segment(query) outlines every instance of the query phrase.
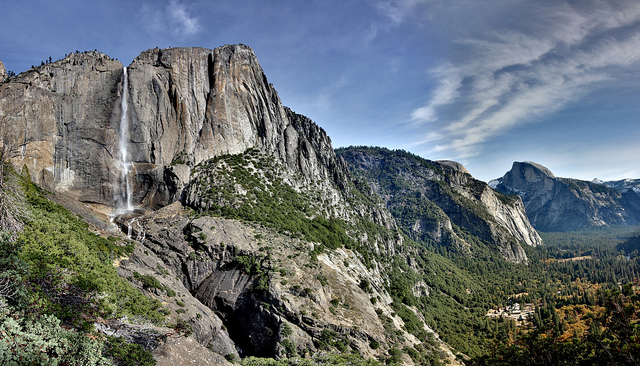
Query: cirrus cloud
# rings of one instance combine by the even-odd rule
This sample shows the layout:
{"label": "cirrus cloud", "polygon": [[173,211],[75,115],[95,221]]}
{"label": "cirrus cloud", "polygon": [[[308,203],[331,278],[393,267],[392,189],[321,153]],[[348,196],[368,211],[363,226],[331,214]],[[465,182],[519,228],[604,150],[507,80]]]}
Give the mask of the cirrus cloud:
{"label": "cirrus cloud", "polygon": [[[534,122],[593,91],[604,85],[620,80],[621,75],[639,77],[637,66],[640,62],[640,3],[633,1],[606,2],[593,0],[576,3],[565,1],[521,5],[503,13],[504,26],[493,26],[491,32],[478,32],[474,36],[456,39],[453,47],[464,56],[431,72],[438,85],[424,105],[413,110],[411,116],[414,126],[429,129],[427,136],[439,135],[442,143],[434,147],[433,151],[447,151],[459,158],[479,155],[486,141],[524,124]],[[528,13],[518,15],[523,20],[514,26],[508,17],[524,10]],[[420,141],[433,141],[427,138]]]}

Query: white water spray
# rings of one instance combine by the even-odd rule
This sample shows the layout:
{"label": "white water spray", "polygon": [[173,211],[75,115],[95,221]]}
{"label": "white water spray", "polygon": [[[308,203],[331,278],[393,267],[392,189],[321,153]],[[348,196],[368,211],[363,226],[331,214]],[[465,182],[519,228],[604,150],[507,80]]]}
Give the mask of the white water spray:
{"label": "white water spray", "polygon": [[144,242],[146,235],[144,229],[144,228],[139,221],[138,218],[133,218],[127,222],[127,237],[132,240],[135,238],[132,237],[134,233],[134,225],[137,226],[137,233],[135,239],[135,240],[144,243]]}
{"label": "white water spray", "polygon": [[128,98],[128,79],[127,68],[124,66],[123,85],[121,100],[121,115],[119,131],[119,148],[121,163],[120,176],[119,183],[123,189],[120,192],[120,197],[116,197],[116,201],[118,205],[118,210],[125,213],[133,211],[132,201],[133,183],[131,175],[131,171],[132,165],[130,161],[129,148],[128,144],[129,138]]}

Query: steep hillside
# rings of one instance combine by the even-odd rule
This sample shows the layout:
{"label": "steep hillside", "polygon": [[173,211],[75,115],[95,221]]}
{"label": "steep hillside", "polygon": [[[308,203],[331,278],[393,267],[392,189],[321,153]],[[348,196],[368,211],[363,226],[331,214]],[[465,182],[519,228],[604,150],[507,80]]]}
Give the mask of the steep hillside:
{"label": "steep hillside", "polygon": [[392,151],[382,148],[351,147],[338,150],[338,154],[345,159],[353,173],[368,184],[378,196],[382,198],[406,235],[416,240],[445,246],[456,252],[467,254],[479,249],[473,244],[477,239],[492,250],[497,250],[508,260],[514,262],[527,262],[526,255],[520,243],[535,247],[543,242],[527,220],[522,203],[517,197],[503,195],[494,191],[484,183],[474,179],[461,165],[451,162],[437,162],[427,160],[403,151]]}
{"label": "steep hillside", "polygon": [[[546,168],[538,164],[527,162],[514,162],[512,169],[501,178],[491,183],[497,191],[507,194],[518,194],[524,203],[527,214],[532,224],[540,231],[566,231],[589,227],[611,225],[634,225],[640,222],[640,197],[634,189],[615,189],[602,184],[574,179],[556,177]],[[612,184],[612,186],[624,187],[624,184]]]}
{"label": "steep hillside", "polygon": [[[158,293],[177,294],[174,290],[162,285],[152,277],[135,272],[129,277],[119,276],[118,262],[136,258],[137,244],[121,236],[109,236],[100,234],[75,215],[48,199],[49,194],[32,183],[26,170],[18,175],[5,164],[0,181],[0,326],[3,332],[0,341],[0,365],[140,365],[149,366],[157,364],[151,352],[166,352],[174,342],[190,342],[191,325],[159,300]],[[230,343],[228,333],[221,328],[221,321],[203,305],[198,311],[202,326],[207,326],[213,335]],[[202,365],[225,364],[225,358],[194,342],[189,345],[209,361]],[[170,357],[155,356],[160,361],[167,361]]]}
{"label": "steep hillside", "polygon": [[[406,364],[421,364],[444,359],[456,364],[454,351],[429,328],[469,315],[464,303],[482,289],[447,259],[432,253],[421,253],[418,246],[399,231],[394,218],[366,186],[357,186],[342,159],[336,157],[327,134],[307,118],[284,108],[249,47],[238,45],[209,50],[197,48],[144,51],[126,70],[108,56],[95,52],[79,53],[25,72],[0,86],[0,108],[6,157],[34,181],[55,192],[74,212],[95,218],[88,208],[108,213],[135,246],[126,258],[112,258],[118,274],[147,296],[161,302],[165,317],[157,320],[161,325],[172,319],[194,330],[192,336],[184,341],[147,345],[158,357],[199,357],[189,350],[199,344],[230,360],[249,355],[280,358],[311,354],[355,352],[364,357]],[[468,342],[453,332],[447,336],[459,352],[479,352],[484,336]],[[428,308],[434,304],[447,304],[448,312],[429,313]],[[98,333],[113,333],[113,328],[96,326]]]}

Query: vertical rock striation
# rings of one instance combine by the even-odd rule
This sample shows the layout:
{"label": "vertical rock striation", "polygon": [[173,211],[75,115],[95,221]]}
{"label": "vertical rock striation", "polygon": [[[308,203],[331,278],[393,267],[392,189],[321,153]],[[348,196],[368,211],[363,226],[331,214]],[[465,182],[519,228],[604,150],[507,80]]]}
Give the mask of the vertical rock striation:
{"label": "vertical rock striation", "polygon": [[[252,50],[245,45],[232,45],[214,49],[194,48],[153,49],[143,52],[129,65],[130,119],[129,147],[135,178],[133,202],[152,208],[164,206],[179,199],[188,181],[192,167],[207,159],[224,154],[234,154],[256,148],[283,161],[292,172],[303,177],[296,184],[328,178],[336,184],[344,179],[344,168],[332,152],[330,140],[324,131],[305,117],[297,115],[283,106],[273,86],[269,83]],[[11,153],[11,160],[17,167],[27,166],[34,181],[50,189],[67,193],[81,200],[112,206],[117,175],[118,148],[123,67],[120,63],[99,52],[74,53],[61,60],[29,70],[0,87],[0,115]]]}
{"label": "vertical rock striation", "polygon": [[6,69],[1,60],[0,63],[0,83],[4,82],[7,77],[8,77]]}
{"label": "vertical rock striation", "polygon": [[83,201],[98,202],[110,201],[112,197],[108,181],[112,181],[114,148],[117,139],[114,133],[114,124],[117,131],[117,103],[119,90],[118,85],[122,77],[122,64],[99,52],[73,53],[61,60],[31,69],[13,78],[0,86],[0,118],[5,149],[9,150],[8,157],[18,167],[26,166],[29,170],[33,180],[47,188],[65,192]]}
{"label": "vertical rock striation", "polygon": [[135,160],[148,164],[139,168],[139,172],[150,177],[137,180],[152,183],[141,188],[138,199],[152,207],[165,205],[179,198],[191,168],[205,160],[225,154],[237,154],[254,148],[280,159],[296,174],[301,174],[306,182],[335,176],[338,180],[341,174],[332,168],[339,164],[330,146],[330,140],[324,131],[312,122],[284,108],[276,91],[268,81],[252,50],[245,45],[232,45],[211,50],[200,48],[153,49],[142,53],[130,66],[130,77],[134,125],[132,151]]}

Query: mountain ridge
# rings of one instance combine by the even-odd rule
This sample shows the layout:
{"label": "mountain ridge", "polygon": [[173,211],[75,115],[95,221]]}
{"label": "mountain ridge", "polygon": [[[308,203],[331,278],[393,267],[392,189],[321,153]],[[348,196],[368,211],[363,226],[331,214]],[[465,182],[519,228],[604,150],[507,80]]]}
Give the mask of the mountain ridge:
{"label": "mountain ridge", "polygon": [[[164,301],[170,318],[190,323],[197,341],[228,358],[239,357],[237,346],[256,356],[285,357],[323,350],[357,351],[361,356],[399,359],[406,364],[416,364],[407,354],[390,354],[388,350],[425,345],[417,360],[426,357],[445,358],[456,364],[454,352],[404,303],[422,295],[424,286],[409,282],[398,285],[388,280],[392,266],[381,258],[414,256],[416,251],[398,231],[395,221],[385,208],[356,187],[342,159],[336,157],[327,134],[312,121],[284,107],[272,85],[267,80],[251,48],[235,44],[210,50],[202,48],[154,49],[143,52],[125,71],[120,63],[99,52],[76,53],[28,71],[0,85],[0,110],[5,136],[2,147],[10,161],[36,183],[99,211],[117,215],[112,219],[136,245],[130,257],[116,260],[118,273],[148,296]],[[132,204],[151,212],[121,212],[116,197],[123,189],[124,154],[130,161]],[[412,278],[419,267],[416,261],[404,272]],[[213,182],[221,183],[212,195],[206,195]],[[269,210],[270,215],[256,216],[251,210]],[[300,261],[273,253],[275,247]],[[271,204],[276,198],[287,198],[278,205]],[[131,130],[121,132],[125,119]],[[284,215],[285,223],[271,220]],[[239,224],[238,219],[258,226]]]}
{"label": "mountain ridge", "polygon": [[[516,262],[526,262],[526,256],[518,242],[534,247],[542,244],[542,240],[529,224],[521,200],[512,200],[495,193],[484,183],[474,179],[461,164],[448,161],[430,161],[403,151],[393,151],[383,148],[352,147],[337,149],[339,155],[345,159],[356,176],[366,181],[385,202],[398,221],[404,222],[409,214],[413,219],[402,224],[403,231],[415,240],[421,236],[423,240],[431,240],[466,251],[470,250],[470,244],[461,239],[461,228],[496,246],[506,259]],[[421,212],[401,214],[398,209],[407,210],[406,199],[424,201],[425,207]],[[452,223],[458,229],[454,230]]]}
{"label": "mountain ridge", "polygon": [[[507,194],[517,194],[522,198],[528,215],[532,223],[538,230],[549,231],[565,231],[597,226],[618,225],[634,225],[640,222],[640,197],[634,188],[620,189],[613,188],[616,184],[610,185],[575,179],[555,177],[548,169],[539,164],[527,162],[514,162],[511,170],[502,177],[491,182],[491,186],[498,191]],[[621,188],[625,186],[624,181],[617,181]]]}

